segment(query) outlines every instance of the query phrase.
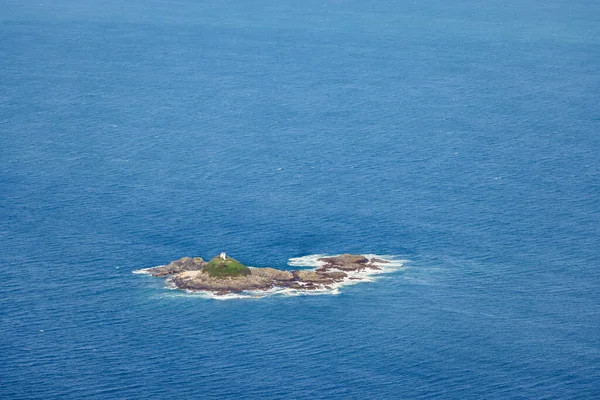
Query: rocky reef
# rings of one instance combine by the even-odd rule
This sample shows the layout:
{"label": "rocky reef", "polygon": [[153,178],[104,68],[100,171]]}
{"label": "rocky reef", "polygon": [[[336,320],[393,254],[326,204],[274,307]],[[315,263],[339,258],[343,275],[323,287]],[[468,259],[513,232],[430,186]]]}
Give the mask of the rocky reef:
{"label": "rocky reef", "polygon": [[329,289],[337,283],[351,279],[360,279],[353,276],[360,272],[381,270],[380,265],[388,262],[383,260],[360,255],[345,254],[338,256],[318,258],[320,265],[317,269],[288,270],[248,267],[223,253],[207,262],[200,257],[191,258],[186,257],[173,261],[165,266],[160,266],[143,270],[144,273],[159,277],[166,277],[175,288],[194,291],[207,291],[220,295],[259,290],[269,290],[275,288],[287,288],[306,291],[322,289]]}

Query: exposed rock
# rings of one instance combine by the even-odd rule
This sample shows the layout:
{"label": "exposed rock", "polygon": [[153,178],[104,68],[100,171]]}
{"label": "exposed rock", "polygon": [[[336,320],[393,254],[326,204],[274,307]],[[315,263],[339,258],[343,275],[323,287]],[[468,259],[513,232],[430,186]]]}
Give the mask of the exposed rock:
{"label": "exposed rock", "polygon": [[295,278],[300,281],[307,282],[328,282],[332,280],[331,278],[325,276],[314,271],[306,270],[301,270],[297,271],[292,272]]}
{"label": "exposed rock", "polygon": [[252,274],[246,276],[232,277],[212,277],[208,274],[202,271],[186,271],[172,278],[173,284],[180,289],[199,290],[205,290],[229,293],[247,290],[256,290],[260,289],[265,290],[274,286],[273,281],[268,278],[259,276]]}
{"label": "exposed rock", "polygon": [[175,274],[187,271],[192,271],[201,270],[207,263],[200,257],[191,258],[189,257],[183,257],[183,258],[173,261],[166,266],[161,266],[153,268],[149,268],[147,271],[153,276],[163,276]]}
{"label": "exposed rock", "polygon": [[328,277],[334,280],[335,281],[340,281],[344,280],[348,276],[346,273],[339,271],[332,271],[334,272],[321,273],[321,275]]}
{"label": "exposed rock", "polygon": [[345,254],[335,257],[328,257],[318,259],[326,263],[326,264],[315,271],[320,272],[327,272],[332,270],[353,271],[361,271],[368,269],[381,270],[375,263],[375,259],[370,261],[367,257],[360,255]]}
{"label": "exposed rock", "polygon": [[321,288],[322,287],[313,283],[308,283],[302,286],[301,285],[301,289],[306,290],[316,290]]}
{"label": "exposed rock", "polygon": [[330,257],[320,258],[319,260],[327,263],[333,265],[339,266],[343,266],[355,264],[365,264],[370,261],[365,256],[359,255],[344,254],[336,257]]}
{"label": "exposed rock", "polygon": [[382,264],[386,264],[390,262],[382,259],[377,258],[373,258],[369,261],[372,263]]}
{"label": "exposed rock", "polygon": [[294,275],[289,271],[278,270],[273,268],[255,268],[251,267],[250,269],[253,276],[263,277],[266,278],[277,281],[290,281],[294,279]]}
{"label": "exposed rock", "polygon": [[335,282],[341,281],[348,276],[343,272],[320,272],[308,270],[301,270],[297,271],[291,271],[294,276],[295,280],[312,284],[316,283],[319,284],[331,284]]}
{"label": "exposed rock", "polygon": [[304,288],[304,286],[300,283],[297,281],[293,281],[291,282],[287,282],[284,286],[289,288],[299,290]]}

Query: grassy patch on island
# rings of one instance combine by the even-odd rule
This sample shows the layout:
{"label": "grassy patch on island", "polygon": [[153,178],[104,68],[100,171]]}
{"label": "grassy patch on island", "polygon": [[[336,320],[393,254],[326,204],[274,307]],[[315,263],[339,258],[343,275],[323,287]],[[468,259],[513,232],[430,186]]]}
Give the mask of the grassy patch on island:
{"label": "grassy patch on island", "polygon": [[229,277],[246,276],[251,274],[250,269],[236,260],[228,256],[225,261],[220,257],[216,256],[203,268],[203,272],[207,273],[212,277]]}

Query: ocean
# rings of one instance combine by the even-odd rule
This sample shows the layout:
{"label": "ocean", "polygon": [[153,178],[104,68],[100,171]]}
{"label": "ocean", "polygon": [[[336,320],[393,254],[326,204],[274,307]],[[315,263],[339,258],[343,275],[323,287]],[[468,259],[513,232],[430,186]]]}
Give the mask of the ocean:
{"label": "ocean", "polygon": [[[214,2],[183,0],[83,1],[3,0],[0,8],[0,399],[595,399],[600,398],[600,11],[590,0],[449,1],[259,0]],[[186,256],[212,257],[223,251],[250,266],[294,269],[300,260],[349,252],[382,255],[399,262],[396,269],[331,293],[217,299],[170,289],[162,279],[131,273]]]}

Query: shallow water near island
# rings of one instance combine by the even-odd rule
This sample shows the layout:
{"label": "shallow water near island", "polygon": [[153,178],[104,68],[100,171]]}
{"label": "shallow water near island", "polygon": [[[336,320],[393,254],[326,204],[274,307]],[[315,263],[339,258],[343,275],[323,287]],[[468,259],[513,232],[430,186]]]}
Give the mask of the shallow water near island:
{"label": "shallow water near island", "polygon": [[[600,121],[600,14],[594,1],[577,0],[477,2],[469,1],[248,0],[244,1],[87,0],[42,2],[7,0],[0,7],[0,399],[540,399],[598,399],[600,391]],[[248,266],[314,269],[315,254],[384,254],[407,262],[397,269],[321,295],[276,295],[220,301],[167,288],[164,280],[130,273],[186,256],[210,256],[224,251]]]}

